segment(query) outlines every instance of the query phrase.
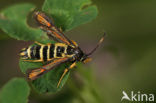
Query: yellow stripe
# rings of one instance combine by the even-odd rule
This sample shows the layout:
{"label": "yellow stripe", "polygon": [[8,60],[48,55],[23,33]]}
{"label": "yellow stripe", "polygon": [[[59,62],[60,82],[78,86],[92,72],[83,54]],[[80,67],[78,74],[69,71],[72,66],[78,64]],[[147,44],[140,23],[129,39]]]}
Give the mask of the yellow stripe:
{"label": "yellow stripe", "polygon": [[55,46],[60,46],[67,47],[67,45],[62,43],[56,43]]}
{"label": "yellow stripe", "polygon": [[66,45],[64,52],[64,54],[67,54],[67,47]]}
{"label": "yellow stripe", "polygon": [[43,60],[43,51],[44,45],[41,45],[40,52],[40,60]]}
{"label": "yellow stripe", "polygon": [[47,59],[48,61],[51,60],[50,57],[50,45],[48,45],[47,54]]}
{"label": "yellow stripe", "polygon": [[30,51],[31,47],[28,47],[27,51],[29,59],[30,58],[31,60],[31,49]]}

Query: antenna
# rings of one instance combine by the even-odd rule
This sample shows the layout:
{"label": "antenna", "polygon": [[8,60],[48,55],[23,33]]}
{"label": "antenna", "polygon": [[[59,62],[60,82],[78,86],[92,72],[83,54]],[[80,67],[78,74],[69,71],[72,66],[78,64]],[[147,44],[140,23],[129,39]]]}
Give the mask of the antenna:
{"label": "antenna", "polygon": [[95,48],[89,53],[86,55],[88,56],[94,53],[96,50],[101,44],[104,40],[104,38],[106,34],[104,31],[104,34],[97,44]]}

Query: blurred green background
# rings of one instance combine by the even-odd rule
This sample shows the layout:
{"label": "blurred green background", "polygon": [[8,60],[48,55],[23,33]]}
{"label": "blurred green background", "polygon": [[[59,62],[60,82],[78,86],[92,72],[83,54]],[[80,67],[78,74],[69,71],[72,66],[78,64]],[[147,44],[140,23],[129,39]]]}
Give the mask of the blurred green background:
{"label": "blurred green background", "polygon": [[[156,50],[156,12],[156,1],[154,0],[92,0],[93,4],[97,6],[99,11],[97,18],[90,22],[86,24],[80,26],[66,33],[67,36],[78,42],[78,43],[83,50],[87,52],[91,50],[96,44],[105,30],[107,34],[104,42],[101,46],[93,56],[93,61],[89,63],[82,68],[81,69],[77,68],[72,72],[70,77],[65,87],[59,92],[55,94],[44,94],[40,95],[32,91],[29,97],[29,102],[32,103],[121,103],[122,91],[125,91],[130,94],[131,91],[144,93],[149,94],[156,94],[156,90],[155,89],[156,85],[155,80],[156,80],[155,75],[156,70],[155,66]],[[0,84],[0,88],[9,80],[14,77],[22,77],[23,75],[20,70],[18,62],[19,58],[18,54],[20,49],[31,44],[31,42],[18,41],[7,36],[4,32],[0,31]],[[39,9],[45,0],[0,0],[0,8],[1,10],[9,6],[14,4],[27,2],[35,4]]]}

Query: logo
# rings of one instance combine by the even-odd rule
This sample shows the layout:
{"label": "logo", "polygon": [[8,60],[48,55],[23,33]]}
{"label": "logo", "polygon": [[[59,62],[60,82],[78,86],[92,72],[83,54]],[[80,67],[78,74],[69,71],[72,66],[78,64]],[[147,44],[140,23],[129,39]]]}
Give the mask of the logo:
{"label": "logo", "polygon": [[122,93],[123,95],[121,99],[121,101],[125,100],[130,101],[154,101],[154,94],[146,94],[142,93],[139,91],[136,93],[133,92],[135,91],[131,91],[131,93],[129,96],[124,90]]}

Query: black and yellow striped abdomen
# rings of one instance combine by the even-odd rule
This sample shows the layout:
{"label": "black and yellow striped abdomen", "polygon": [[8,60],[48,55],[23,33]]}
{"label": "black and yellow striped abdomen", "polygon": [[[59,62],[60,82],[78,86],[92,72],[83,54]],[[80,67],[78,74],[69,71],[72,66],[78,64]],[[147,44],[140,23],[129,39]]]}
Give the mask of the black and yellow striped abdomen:
{"label": "black and yellow striped abdomen", "polygon": [[52,60],[54,58],[60,58],[69,57],[73,55],[71,52],[72,49],[73,48],[65,44],[61,43],[55,43],[55,44],[39,45],[30,46],[27,48],[22,49],[20,53],[21,58],[25,60],[30,60],[28,59],[34,60],[37,62],[48,61]]}

